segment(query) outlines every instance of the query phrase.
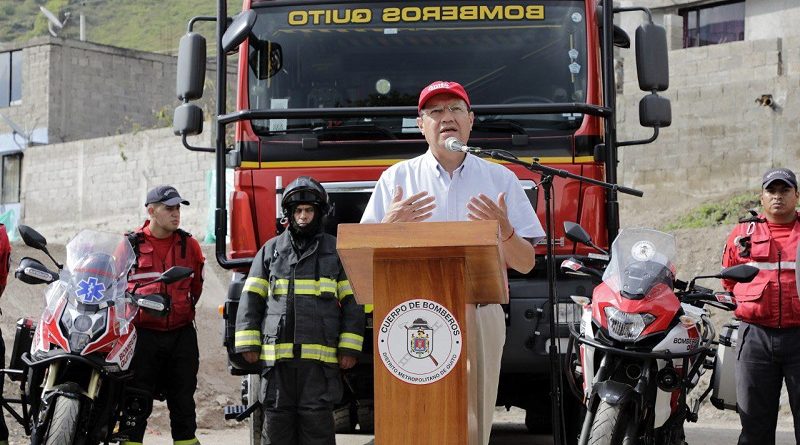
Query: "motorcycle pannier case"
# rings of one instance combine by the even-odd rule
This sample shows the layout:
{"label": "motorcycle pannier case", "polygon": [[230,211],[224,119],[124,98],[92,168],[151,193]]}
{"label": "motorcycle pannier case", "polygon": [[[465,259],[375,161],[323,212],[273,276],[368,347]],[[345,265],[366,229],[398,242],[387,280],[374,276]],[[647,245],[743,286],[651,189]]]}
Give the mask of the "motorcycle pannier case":
{"label": "motorcycle pannier case", "polygon": [[30,351],[31,346],[36,324],[32,319],[22,318],[17,321],[11,355],[8,368],[22,371],[22,373],[11,373],[7,374],[10,379],[17,381],[22,380],[27,372],[27,366],[21,359],[22,354]]}
{"label": "motorcycle pannier case", "polygon": [[722,410],[726,409],[737,410],[736,402],[737,398],[735,369],[736,365],[736,348],[738,336],[739,320],[733,320],[723,326],[719,336],[719,343],[716,354],[712,383],[713,387],[710,399],[711,403],[717,408]]}

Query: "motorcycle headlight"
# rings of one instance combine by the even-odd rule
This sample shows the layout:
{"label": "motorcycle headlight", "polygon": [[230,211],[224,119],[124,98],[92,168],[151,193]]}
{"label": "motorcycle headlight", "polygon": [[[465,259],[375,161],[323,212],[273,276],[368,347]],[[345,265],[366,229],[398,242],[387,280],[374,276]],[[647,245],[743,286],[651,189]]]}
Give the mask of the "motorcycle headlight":
{"label": "motorcycle headlight", "polygon": [[82,351],[90,341],[92,339],[89,335],[81,333],[74,332],[70,334],[69,340],[70,350],[74,353],[78,353]]}
{"label": "motorcycle headlight", "polygon": [[608,331],[610,336],[614,339],[622,341],[635,341],[647,326],[657,318],[649,313],[627,313],[613,307],[609,306],[604,309],[608,325]]}

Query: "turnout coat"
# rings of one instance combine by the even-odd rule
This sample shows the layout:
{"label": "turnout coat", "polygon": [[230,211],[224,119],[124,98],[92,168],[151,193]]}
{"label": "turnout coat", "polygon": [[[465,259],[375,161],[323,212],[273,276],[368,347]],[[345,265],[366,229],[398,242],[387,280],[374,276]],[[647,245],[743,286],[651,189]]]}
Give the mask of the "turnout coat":
{"label": "turnout coat", "polygon": [[290,231],[286,231],[266,243],[255,256],[241,295],[236,318],[236,328],[234,344],[236,352],[260,351],[260,359],[268,370],[279,360],[296,359],[316,360],[338,369],[338,354],[359,355],[363,345],[364,317],[363,307],[357,304],[341,263],[336,252],[336,238],[326,233],[319,233],[299,256],[293,248]]}

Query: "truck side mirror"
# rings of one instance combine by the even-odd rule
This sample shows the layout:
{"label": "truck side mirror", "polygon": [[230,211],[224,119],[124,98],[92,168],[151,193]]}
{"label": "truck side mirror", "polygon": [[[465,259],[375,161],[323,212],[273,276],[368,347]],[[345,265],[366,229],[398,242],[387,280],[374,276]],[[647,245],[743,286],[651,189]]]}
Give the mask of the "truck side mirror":
{"label": "truck side mirror", "polygon": [[175,109],[173,117],[173,131],[175,135],[182,136],[190,136],[202,133],[203,127],[203,113],[200,107],[191,103],[184,103]]}
{"label": "truck side mirror", "polygon": [[228,27],[224,33],[221,40],[223,52],[227,53],[238,46],[249,36],[257,17],[255,11],[251,10],[246,10],[236,16],[232,23]]}
{"label": "truck side mirror", "polygon": [[667,90],[669,86],[669,73],[666,31],[663,27],[650,23],[645,23],[637,28],[635,35],[636,47],[636,61],[639,86],[641,90],[650,92]]}
{"label": "truck side mirror", "polygon": [[640,125],[645,127],[656,128],[662,128],[671,126],[671,105],[669,99],[660,96],[654,93],[652,93],[643,97],[639,104],[639,109]]}
{"label": "truck side mirror", "polygon": [[250,44],[256,49],[251,54],[248,62],[252,70],[256,75],[259,80],[264,80],[273,77],[281,70],[283,61],[282,54],[282,49],[280,45],[271,41],[263,41],[256,39],[251,39]]}
{"label": "truck side mirror", "polygon": [[204,37],[197,33],[189,32],[180,39],[178,58],[176,91],[178,99],[185,101],[195,100],[201,98],[203,94],[203,87],[205,82],[206,64],[206,42]]}
{"label": "truck side mirror", "polygon": [[615,47],[624,48],[630,48],[631,41],[629,35],[622,28],[617,25],[613,25],[613,43]]}

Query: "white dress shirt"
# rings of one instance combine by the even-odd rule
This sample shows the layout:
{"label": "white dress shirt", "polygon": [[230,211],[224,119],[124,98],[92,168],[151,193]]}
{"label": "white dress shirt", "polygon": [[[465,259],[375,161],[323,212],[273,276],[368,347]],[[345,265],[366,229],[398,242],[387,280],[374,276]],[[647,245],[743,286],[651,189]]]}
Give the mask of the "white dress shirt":
{"label": "white dress shirt", "polygon": [[436,206],[427,222],[469,221],[467,204],[472,197],[476,197],[481,193],[496,201],[500,192],[505,192],[509,220],[517,235],[537,241],[543,238],[545,234],[528,198],[514,173],[503,165],[486,161],[471,154],[467,154],[464,161],[453,173],[452,178],[438,162],[429,149],[425,154],[396,164],[384,171],[379,180],[362,216],[361,223],[377,223],[382,221],[392,201],[395,186],[400,185],[403,189],[403,198],[424,191],[435,197]]}

